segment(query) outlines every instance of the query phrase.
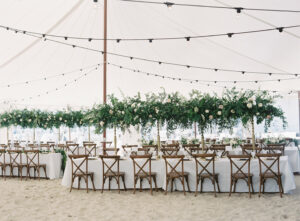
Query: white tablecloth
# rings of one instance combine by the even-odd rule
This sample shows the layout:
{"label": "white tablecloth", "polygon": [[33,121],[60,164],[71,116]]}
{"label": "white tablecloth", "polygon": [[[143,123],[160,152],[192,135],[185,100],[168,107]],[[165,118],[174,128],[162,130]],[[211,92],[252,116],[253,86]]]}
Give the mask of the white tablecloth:
{"label": "white tablecloth", "polygon": [[287,156],[288,156],[290,165],[291,165],[291,168],[293,172],[300,172],[300,154],[298,148],[295,146],[288,146],[285,149],[285,151],[284,155]]}
{"label": "white tablecloth", "polygon": [[[221,192],[228,192],[230,184],[230,163],[228,159],[225,158],[216,160],[216,173],[219,173],[219,181]],[[287,193],[296,188],[293,172],[288,161],[288,157],[281,157],[280,164],[281,173],[283,174],[282,180],[284,192]],[[96,189],[101,189],[102,185],[102,163],[100,159],[96,159],[94,160],[89,160],[88,167],[90,172],[94,172],[94,181]],[[125,172],[125,183],[127,188],[132,189],[133,187],[133,164],[131,159],[120,160],[120,171]],[[157,184],[159,188],[165,189],[165,164],[164,160],[152,160],[152,172],[157,172]],[[191,191],[195,191],[196,176],[195,171],[195,163],[194,159],[189,161],[184,161],[184,168],[186,172],[189,172],[189,183]],[[258,159],[251,160],[251,171],[254,175],[253,181],[254,189],[257,193],[259,186],[259,174]],[[71,165],[70,160],[68,160],[62,181],[62,185],[65,186],[70,187],[71,183]],[[265,192],[278,192],[278,187],[275,181],[271,180],[267,180],[265,187]],[[236,190],[238,192],[248,192],[247,184],[243,181],[239,181]],[[203,191],[212,191],[213,187],[210,181],[206,180],[203,186]],[[181,183],[177,180],[174,186],[176,190],[182,190]],[[143,188],[149,188],[149,183],[145,180],[143,183]],[[112,190],[117,188],[116,183],[112,180],[111,186]],[[77,178],[72,187],[77,187],[78,183]],[[82,179],[81,188],[85,188],[85,184]],[[108,189],[108,179],[105,184],[105,189]],[[90,178],[88,186],[92,189]],[[119,187],[123,188],[122,181]],[[139,182],[136,187],[139,188]],[[243,164],[243,161],[239,162]]]}
{"label": "white tablecloth", "polygon": [[[61,167],[62,157],[60,153],[41,153],[39,154],[40,158],[40,164],[46,164],[46,169],[47,175],[49,179],[58,179],[60,176]],[[22,163],[25,164],[26,164],[26,158],[25,154],[22,154]],[[45,174],[43,169],[40,169],[40,175],[41,177],[45,177]],[[27,174],[27,172],[25,168],[23,168],[22,172],[22,176],[26,176]],[[5,156],[5,160],[8,164],[9,162],[9,156],[7,153]],[[9,176],[10,174],[10,168],[7,167],[6,170],[6,175]],[[14,169],[13,174],[13,175],[17,175],[17,169]],[[33,175],[33,171],[32,169],[30,173],[32,177]],[[37,158],[33,161],[36,163]],[[19,156],[17,161],[18,163],[19,161]],[[1,176],[2,175],[2,171],[0,171]]]}

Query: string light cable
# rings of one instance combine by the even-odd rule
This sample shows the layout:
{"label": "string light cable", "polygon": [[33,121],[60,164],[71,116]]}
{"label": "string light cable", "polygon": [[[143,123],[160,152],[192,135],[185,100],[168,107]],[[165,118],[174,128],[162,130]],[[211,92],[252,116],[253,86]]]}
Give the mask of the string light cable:
{"label": "string light cable", "polygon": [[35,98],[38,98],[44,95],[48,95],[49,93],[56,92],[65,88],[75,83],[76,83],[83,78],[93,73],[97,70],[98,70],[99,66],[103,65],[101,64],[99,65],[91,70],[90,70],[76,78],[73,79],[73,80],[66,82],[63,86],[59,87],[54,88],[56,89],[45,91],[47,92],[40,93],[36,95],[28,97],[26,97],[19,99],[14,99],[10,101],[12,102],[16,102],[28,100],[31,100]]}
{"label": "string light cable", "polygon": [[291,13],[300,13],[300,10],[280,9],[275,9],[257,8],[239,7],[219,6],[212,5],[192,4],[183,3],[165,2],[150,1],[132,0],[118,0],[124,2],[136,3],[153,4],[160,5],[164,5],[170,8],[171,7],[176,6],[195,7],[199,8],[218,9],[233,10],[237,12],[237,13],[241,13],[243,11],[253,11],[268,12],[272,12]]}
{"label": "string light cable", "polygon": [[[227,72],[245,74],[250,74],[267,75],[271,76],[274,75],[293,76],[297,77],[300,76],[300,73],[296,73],[270,72],[252,71],[244,70],[230,69],[215,67],[198,66],[194,65],[184,64],[157,60],[139,57],[121,54],[118,53],[106,52],[106,54],[118,57],[126,58],[132,60],[136,60],[151,63],[155,63],[161,65],[167,65],[194,69],[199,69],[212,71],[217,72]],[[48,41],[64,45],[69,46],[73,48],[78,48],[91,51],[98,53],[104,54],[104,51],[96,49],[69,43],[47,38],[46,37],[44,38],[30,34],[24,34],[26,35],[37,38],[43,39],[44,41]]]}
{"label": "string light cable", "polygon": [[[292,25],[290,26],[284,26],[264,29],[260,29],[244,31],[234,32],[220,33],[201,35],[188,36],[168,37],[159,37],[137,38],[107,38],[106,40],[110,41],[114,41],[118,43],[125,41],[146,41],[150,43],[155,42],[153,41],[175,40],[184,40],[189,41],[193,39],[205,38],[218,37],[222,37],[226,36],[230,38],[234,36],[248,34],[260,33],[264,32],[279,31],[280,33],[287,29],[299,28],[300,26],[300,25]],[[47,37],[56,38],[60,38],[66,40],[70,39],[75,40],[85,40],[89,42],[96,41],[102,41],[105,39],[103,38],[87,37],[65,36],[60,35],[48,34],[20,29],[15,28],[2,25],[0,25],[0,28],[17,33],[29,34],[38,36],[43,38]]]}
{"label": "string light cable", "polygon": [[44,81],[55,78],[62,77],[76,73],[81,73],[79,72],[87,71],[92,68],[93,71],[95,68],[100,66],[100,64],[95,64],[97,65],[92,65],[78,69],[67,72],[64,72],[60,74],[49,75],[44,77],[38,78],[31,80],[22,81],[20,82],[8,83],[0,85],[0,88],[9,88],[13,86],[22,85],[29,85],[29,84],[41,81]]}

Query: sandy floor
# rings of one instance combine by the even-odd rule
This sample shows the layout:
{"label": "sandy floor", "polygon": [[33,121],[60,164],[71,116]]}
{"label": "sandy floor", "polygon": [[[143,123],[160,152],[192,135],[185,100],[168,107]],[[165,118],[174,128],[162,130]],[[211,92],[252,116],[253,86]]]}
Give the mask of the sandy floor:
{"label": "sandy floor", "polygon": [[100,190],[96,192],[91,191],[87,194],[84,190],[74,190],[69,194],[69,190],[61,185],[61,180],[33,180],[21,181],[17,179],[7,179],[5,182],[1,177],[0,182],[1,195],[0,200],[0,220],[10,221],[11,220],[53,220],[57,221],[62,220],[119,220],[181,220],[249,220],[257,220],[261,221],[272,220],[300,220],[300,175],[296,176],[297,190],[292,194],[286,195],[281,199],[278,194],[267,194],[259,198],[256,193],[251,200],[247,194],[235,194],[229,198],[227,194],[218,194],[217,198],[214,198],[213,194],[207,193],[194,197],[193,193],[185,196],[180,192],[171,193],[166,196],[161,192],[156,193],[152,196],[147,191],[133,195],[131,191],[118,193],[114,191],[101,194]]}

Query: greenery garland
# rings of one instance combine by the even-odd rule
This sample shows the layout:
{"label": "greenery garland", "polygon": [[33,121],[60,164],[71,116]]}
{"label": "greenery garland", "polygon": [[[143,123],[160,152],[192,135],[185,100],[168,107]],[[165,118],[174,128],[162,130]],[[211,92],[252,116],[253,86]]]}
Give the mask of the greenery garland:
{"label": "greenery garland", "polygon": [[245,127],[253,120],[258,124],[265,123],[265,129],[267,130],[274,119],[278,118],[282,120],[284,126],[286,126],[286,121],[282,109],[275,106],[275,100],[279,97],[270,95],[268,91],[260,91],[246,90],[238,91],[234,89],[225,91],[221,97],[216,95],[204,94],[198,91],[192,91],[188,99],[177,93],[168,94],[164,91],[157,94],[152,93],[146,94],[145,99],[139,94],[133,97],[126,97],[121,101],[113,95],[109,96],[109,103],[97,105],[88,110],[74,111],[69,109],[61,111],[52,112],[37,110],[27,110],[29,109],[6,111],[0,115],[0,127],[19,126],[23,128],[37,128],[50,129],[65,126],[72,128],[78,126],[96,126],[96,133],[101,133],[104,128],[111,128],[115,127],[125,129],[131,126],[140,126],[145,129],[150,129],[156,126],[159,120],[161,126],[166,126],[169,132],[179,128],[191,128],[196,122],[203,139],[204,132],[209,129],[214,127],[220,130],[234,128],[240,121]]}

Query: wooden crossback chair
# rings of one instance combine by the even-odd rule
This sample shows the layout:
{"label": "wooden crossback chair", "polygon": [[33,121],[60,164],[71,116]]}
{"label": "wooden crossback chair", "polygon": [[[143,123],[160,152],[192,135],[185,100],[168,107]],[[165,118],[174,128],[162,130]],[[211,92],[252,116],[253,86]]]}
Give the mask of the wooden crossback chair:
{"label": "wooden crossback chair", "polygon": [[50,151],[51,147],[49,144],[40,144],[40,149],[42,150],[47,149],[45,150]]}
{"label": "wooden crossback chair", "polygon": [[63,149],[61,150],[67,151],[67,145],[63,144],[58,144],[57,147],[59,149]]}
{"label": "wooden crossback chair", "polygon": [[83,146],[85,150],[85,154],[88,155],[89,155],[92,156],[90,155],[96,156],[97,152],[96,154],[96,144],[90,143],[84,143]]}
{"label": "wooden crossback chair", "polygon": [[277,153],[281,154],[282,157],[284,154],[285,148],[285,144],[267,144],[267,145],[268,146],[263,149],[268,153],[273,154],[277,154]]}
{"label": "wooden crossback chair", "polygon": [[5,144],[0,144],[1,149],[7,149],[9,146]]}
{"label": "wooden crossback chair", "polygon": [[3,176],[6,181],[6,168],[8,165],[7,166],[5,158],[6,150],[2,149],[0,151],[0,165],[2,173],[1,176],[2,174],[2,178]]}
{"label": "wooden crossback chair", "polygon": [[[192,156],[194,157],[196,165],[196,187],[195,196],[197,196],[198,188],[199,183],[201,182],[200,188],[200,192],[202,192],[203,184],[203,183],[205,179],[209,179],[212,183],[214,187],[214,194],[216,198],[216,183],[217,185],[218,191],[220,194],[220,190],[218,178],[219,174],[215,173],[215,160],[216,154],[214,153],[212,154],[193,154]],[[209,165],[211,165],[212,163],[212,170],[209,170]],[[202,160],[200,159],[206,159],[206,161]]]}
{"label": "wooden crossback chair", "polygon": [[90,177],[94,191],[96,191],[94,184],[94,173],[88,171],[88,155],[69,155],[69,157],[71,161],[72,172],[71,183],[70,192],[71,192],[73,188],[73,184],[77,176],[78,180],[78,190],[80,189],[80,185],[81,179],[82,177],[85,181],[86,185],[86,190],[88,194],[88,178]]}
{"label": "wooden crossback chair", "polygon": [[104,141],[100,142],[102,147],[105,148],[110,148],[112,144],[112,142],[110,141]]}
{"label": "wooden crossback chair", "polygon": [[[242,155],[228,155],[228,157],[230,161],[230,167],[231,173],[230,178],[231,176],[230,185],[230,190],[229,195],[230,197],[232,192],[232,188],[233,186],[233,191],[235,194],[236,186],[238,180],[243,180],[247,183],[249,190],[249,196],[251,199],[251,194],[250,187],[251,185],[252,191],[253,194],[254,192],[252,179],[254,174],[250,173],[250,166],[251,156],[247,155],[249,154],[244,155],[246,154]],[[241,166],[239,165],[238,164],[236,160],[243,162]]]}
{"label": "wooden crossback chair", "polygon": [[148,150],[147,154],[151,152],[151,151],[155,151],[157,156],[158,154],[158,145],[142,145],[142,148],[147,149],[148,149]]}
{"label": "wooden crossback chair", "polygon": [[[121,178],[123,182],[123,186],[126,192],[125,175],[125,173],[124,172],[120,172],[119,164],[120,160],[120,156],[115,156],[117,155],[112,156],[104,155],[100,155],[100,156],[102,163],[102,191],[101,191],[103,194],[104,186],[105,182],[108,177],[109,183],[109,191],[111,188],[111,180],[114,178],[116,180],[118,187],[118,191],[120,194],[120,178]],[[116,171],[115,169],[116,167]]]}
{"label": "wooden crossback chair", "polygon": [[79,150],[80,149],[79,144],[75,144],[74,143],[70,144],[68,144],[66,145],[67,151],[72,155],[76,155],[74,154],[80,155]]}
{"label": "wooden crossback chair", "polygon": [[53,141],[47,141],[47,144],[50,145],[55,145],[55,142]]}
{"label": "wooden crossback chair", "polygon": [[[144,155],[131,155],[130,158],[131,158],[133,162],[134,176],[134,192],[133,192],[135,195],[136,188],[136,184],[139,179],[140,181],[140,193],[142,190],[142,183],[144,179],[147,179],[149,183],[150,187],[150,191],[151,195],[153,194],[152,191],[152,179],[155,185],[155,190],[157,191],[156,173],[151,171],[151,160],[152,154],[146,154]],[[146,169],[148,166],[148,172],[147,169]]]}
{"label": "wooden crossback chair", "polygon": [[293,142],[293,138],[286,138],[284,139],[285,141],[285,145],[287,146],[291,143]]}
{"label": "wooden crossback chair", "polygon": [[103,155],[107,155],[105,156],[110,155],[115,155],[116,151],[118,154],[119,148],[115,149],[116,148],[103,148]]}
{"label": "wooden crossback chair", "polygon": [[199,148],[200,146],[200,144],[183,144],[182,146],[185,151],[190,155],[192,155],[192,153],[191,149],[194,148]]}
{"label": "wooden crossback chair", "polygon": [[203,148],[201,147],[196,147],[198,148],[194,147],[196,148],[190,148],[190,151],[192,155],[194,154],[207,153],[209,149],[208,147]]}
{"label": "wooden crossback chair", "polygon": [[217,156],[219,152],[221,157],[225,157],[227,155],[226,146],[225,144],[214,144],[210,147],[210,151],[211,149]]}
{"label": "wooden crossback chair", "polygon": [[76,144],[72,141],[65,141],[66,143],[66,145],[71,144]]}
{"label": "wooden crossback chair", "polygon": [[[260,178],[259,197],[261,196],[261,190],[263,187],[263,194],[264,192],[265,181],[268,179],[273,179],[278,183],[280,196],[281,198],[283,193],[284,192],[282,184],[282,175],[280,172],[280,154],[259,154],[255,155],[258,157],[259,162]],[[266,163],[269,161],[271,163]]]}
{"label": "wooden crossback chair", "polygon": [[138,145],[122,145],[122,149],[126,152],[128,152],[128,149],[132,149],[131,150],[134,148],[138,148]]}
{"label": "wooden crossback chair", "polygon": [[256,140],[258,147],[262,148],[266,147],[266,143],[264,142],[267,140],[263,139],[258,139]]}
{"label": "wooden crossback chair", "polygon": [[33,144],[31,143],[27,145],[31,150],[38,149],[39,149],[39,146],[37,144]]}
{"label": "wooden crossback chair", "polygon": [[30,173],[30,169],[33,169],[34,173],[34,178],[36,178],[36,172],[38,175],[39,181],[40,179],[40,171],[41,167],[43,169],[45,174],[45,178],[48,179],[47,174],[46,164],[40,164],[40,159],[39,150],[25,150],[24,153],[26,154],[27,168],[27,177],[31,178]]}
{"label": "wooden crossback chair", "polygon": [[177,155],[179,151],[179,144],[168,144],[166,145],[162,145],[161,151],[163,154],[164,155],[170,156]]}
{"label": "wooden crossback chair", "polygon": [[[185,189],[185,185],[184,180],[185,180],[187,184],[188,190],[190,192],[189,184],[188,179],[189,174],[188,172],[184,172],[184,155],[168,156],[170,155],[164,155],[162,156],[165,161],[166,175],[166,185],[165,194],[167,194],[167,190],[169,182],[171,182],[171,193],[173,190],[173,186],[175,179],[179,179],[181,181],[183,188],[184,195],[186,195]],[[174,162],[175,160],[175,167],[172,163],[172,161]],[[176,169],[180,167],[181,167],[181,171]]]}
{"label": "wooden crossback chair", "polygon": [[8,156],[9,154],[9,159],[10,173],[11,177],[15,176],[13,174],[14,168],[17,168],[18,173],[18,177],[21,177],[21,181],[23,176],[22,174],[23,168],[26,168],[27,170],[27,164],[22,163],[22,151],[20,150],[7,150]]}
{"label": "wooden crossback chair", "polygon": [[[242,146],[242,150],[243,154],[247,154],[251,156],[253,156],[250,154],[254,151],[253,150],[252,144],[245,144],[243,145]],[[254,150],[255,154],[260,153],[262,150],[262,148],[261,148],[257,145],[256,144]]]}

